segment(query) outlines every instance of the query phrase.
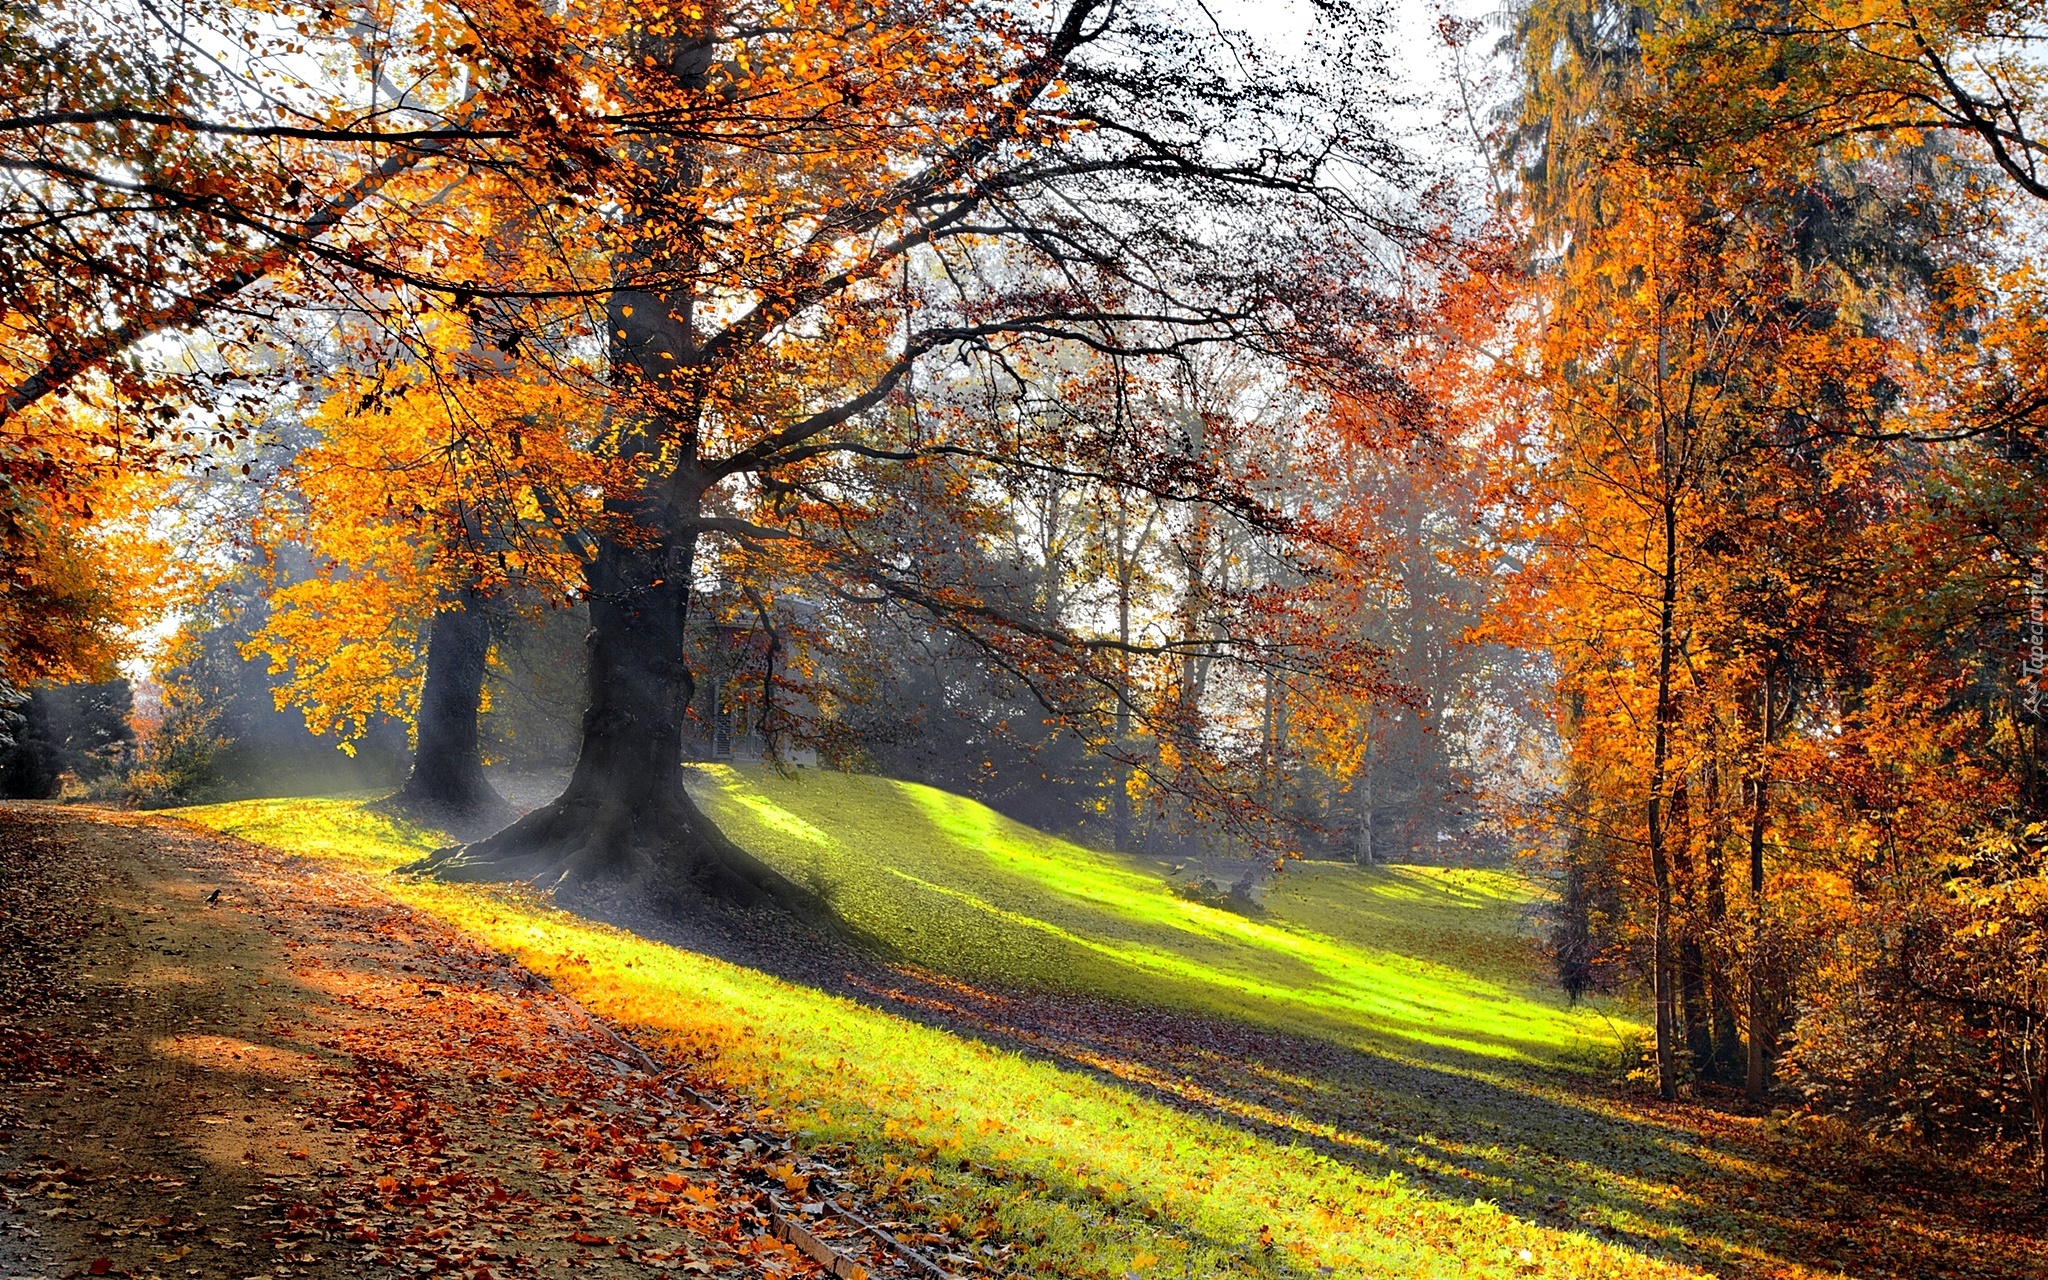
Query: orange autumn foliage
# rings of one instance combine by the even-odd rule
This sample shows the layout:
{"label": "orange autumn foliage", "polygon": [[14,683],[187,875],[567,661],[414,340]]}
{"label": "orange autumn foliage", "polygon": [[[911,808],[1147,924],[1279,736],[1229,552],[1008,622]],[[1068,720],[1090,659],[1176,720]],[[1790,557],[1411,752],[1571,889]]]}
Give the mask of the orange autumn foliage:
{"label": "orange autumn foliage", "polygon": [[272,574],[269,617],[244,652],[267,657],[273,673],[289,677],[275,689],[279,707],[298,706],[314,734],[339,733],[346,747],[380,716],[411,723],[417,715],[428,623],[445,602],[471,595],[529,609],[558,606],[581,589],[580,527],[597,521],[595,498],[604,491],[605,471],[590,449],[593,430],[587,402],[567,390],[479,364],[469,322],[443,313],[424,326],[434,342],[419,364],[382,363],[372,374],[345,371],[332,378],[309,424],[320,434],[279,477],[261,532]]}

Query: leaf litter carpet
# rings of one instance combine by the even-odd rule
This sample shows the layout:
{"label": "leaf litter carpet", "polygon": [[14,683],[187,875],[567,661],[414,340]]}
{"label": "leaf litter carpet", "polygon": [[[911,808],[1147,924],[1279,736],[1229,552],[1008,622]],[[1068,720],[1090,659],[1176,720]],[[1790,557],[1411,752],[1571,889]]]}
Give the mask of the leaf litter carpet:
{"label": "leaf litter carpet", "polygon": [[389,899],[369,879],[167,824],[36,805],[0,805],[0,1277],[221,1277],[647,1275],[772,1276],[915,1272],[918,1264],[835,1212],[854,1207],[834,1171],[752,1124],[744,1102],[705,1098],[527,971]]}

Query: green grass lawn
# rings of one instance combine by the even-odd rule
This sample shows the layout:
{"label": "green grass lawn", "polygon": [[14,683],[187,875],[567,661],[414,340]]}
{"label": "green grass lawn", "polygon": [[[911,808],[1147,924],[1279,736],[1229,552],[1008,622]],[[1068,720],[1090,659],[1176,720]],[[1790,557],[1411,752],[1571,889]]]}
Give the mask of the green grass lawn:
{"label": "green grass lawn", "polygon": [[940,972],[1013,984],[1061,986],[1098,995],[1221,1014],[1359,1047],[1441,1060],[1472,1056],[1553,1062],[1615,1046],[1613,1025],[1590,1008],[1568,1009],[1558,992],[1543,986],[1525,912],[1534,887],[1513,872],[1405,867],[1366,869],[1331,863],[1294,864],[1256,918],[1185,900],[1151,869],[1029,828],[969,799],[917,784],[812,770],[787,780],[765,771],[710,767],[692,790],[723,828],[749,850],[824,897],[837,915],[899,957]]}
{"label": "green grass lawn", "polygon": [[[1167,1102],[1161,1091],[1003,1049],[722,961],[657,944],[491,889],[389,880],[394,895],[517,957],[598,1012],[660,1036],[768,1106],[807,1140],[839,1147],[874,1191],[1021,1245],[1020,1270],[1088,1276],[1625,1277],[1697,1274],[1604,1237],[1679,1246],[1685,1234],[1655,1136],[1639,1139],[1649,1165],[1623,1171],[1609,1155],[1623,1129],[1522,1074],[1579,1054],[1608,1032],[1598,1016],[1569,1011],[1538,982],[1521,912],[1530,888],[1506,873],[1297,866],[1255,920],[1185,901],[1147,869],[1031,831],[957,796],[886,780],[806,772],[799,782],[707,769],[693,787],[736,839],[826,897],[851,924],[906,961],[963,978],[1047,987],[1226,1017],[1345,1045],[1375,1048],[1412,1063],[1400,1088],[1345,1073],[1281,1083],[1316,1114],[1269,1105],[1211,1117]],[[387,870],[442,842],[441,836],[367,813],[359,800],[273,800],[182,810],[186,820],[370,873]],[[1591,1232],[1539,1225],[1520,1206],[1541,1196],[1572,1200]]]}

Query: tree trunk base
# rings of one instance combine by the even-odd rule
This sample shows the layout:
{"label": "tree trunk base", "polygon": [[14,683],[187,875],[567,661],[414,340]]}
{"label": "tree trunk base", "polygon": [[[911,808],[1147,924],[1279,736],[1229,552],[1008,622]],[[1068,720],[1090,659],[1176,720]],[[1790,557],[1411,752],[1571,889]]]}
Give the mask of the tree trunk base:
{"label": "tree trunk base", "polygon": [[464,839],[479,838],[501,830],[518,818],[520,811],[479,776],[476,786],[449,793],[446,789],[420,786],[416,777],[405,786],[375,806],[390,815]]}
{"label": "tree trunk base", "polygon": [[774,906],[813,918],[826,914],[815,896],[732,842],[689,800],[679,777],[671,794],[652,806],[627,805],[607,796],[583,794],[573,785],[563,796],[483,840],[445,848],[398,870],[449,882],[514,882],[549,890],[596,886],[631,890],[654,901],[675,903],[705,896],[746,906]]}

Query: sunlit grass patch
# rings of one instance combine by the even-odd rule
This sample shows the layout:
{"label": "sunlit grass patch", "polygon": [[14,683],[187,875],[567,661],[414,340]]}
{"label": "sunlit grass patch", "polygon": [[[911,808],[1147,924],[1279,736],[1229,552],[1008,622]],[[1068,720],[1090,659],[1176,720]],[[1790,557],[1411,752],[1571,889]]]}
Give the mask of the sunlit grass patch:
{"label": "sunlit grass patch", "polygon": [[[1682,1271],[1586,1235],[1539,1227],[1488,1204],[1444,1198],[1397,1172],[1385,1173],[1173,1107],[1110,1080],[1025,1057],[717,960],[656,944],[512,897],[472,888],[393,880],[392,893],[533,968],[600,1014],[657,1034],[767,1105],[806,1140],[849,1148],[854,1167],[877,1195],[918,1201],[933,1219],[956,1214],[968,1234],[986,1230],[1023,1247],[1020,1269],[1104,1277],[1200,1277],[1234,1274],[1377,1277],[1674,1276]],[[375,871],[413,857],[433,839],[370,815],[323,803],[273,802],[275,811],[224,805],[179,816]],[[797,811],[790,816],[835,839],[847,824]],[[1423,1139],[1449,1162],[1471,1159],[1450,1139]],[[986,888],[1023,915],[1019,886],[996,883]],[[1107,865],[1076,872],[1091,889],[1121,872]],[[1060,929],[1082,943],[1085,917],[1071,915]],[[1197,928],[1240,938],[1222,922],[1199,918]],[[926,852],[927,884],[949,874]],[[1332,1131],[1331,1139],[1370,1148],[1375,1140]],[[1010,854],[1011,867],[1028,864],[1029,845]],[[1137,914],[1165,913],[1165,904],[1146,902]]]}
{"label": "sunlit grass patch", "polygon": [[701,768],[693,790],[723,828],[748,849],[819,893],[843,919],[905,959],[938,971],[1016,985],[1048,986],[1223,1015],[1362,1047],[1413,1055],[1565,1062],[1614,1043],[1611,1025],[1592,1009],[1572,1007],[1540,982],[1525,912],[1535,888],[1512,871],[1296,864],[1281,877],[1263,915],[1251,918],[1182,898],[1151,868],[1030,829],[970,799],[915,784],[813,770],[785,779],[761,769]]}
{"label": "sunlit grass patch", "polygon": [[391,870],[449,843],[447,835],[375,811],[360,798],[297,798],[245,800],[169,811],[171,815],[241,838],[307,856],[337,860],[365,870]]}

